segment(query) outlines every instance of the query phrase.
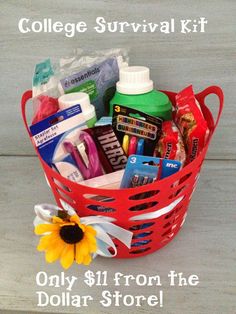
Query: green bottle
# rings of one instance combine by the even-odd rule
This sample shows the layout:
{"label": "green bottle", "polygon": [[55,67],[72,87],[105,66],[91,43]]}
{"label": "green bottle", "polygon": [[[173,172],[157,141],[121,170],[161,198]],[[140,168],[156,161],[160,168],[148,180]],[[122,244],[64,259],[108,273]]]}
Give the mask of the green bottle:
{"label": "green bottle", "polygon": [[172,120],[172,105],[167,95],[159,91],[153,89],[153,82],[150,78],[150,73],[149,68],[140,66],[132,66],[130,67],[125,67],[120,69],[120,79],[116,85],[116,92],[114,96],[110,102],[110,106],[109,115],[112,115],[114,105],[122,105],[128,107],[133,108],[150,115],[162,118],[164,120]]}

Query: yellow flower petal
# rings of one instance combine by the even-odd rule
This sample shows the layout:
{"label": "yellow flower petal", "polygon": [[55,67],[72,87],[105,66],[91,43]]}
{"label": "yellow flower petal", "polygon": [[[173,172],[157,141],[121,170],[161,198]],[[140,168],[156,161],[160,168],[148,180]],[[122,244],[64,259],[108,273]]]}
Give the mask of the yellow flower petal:
{"label": "yellow flower petal", "polygon": [[55,249],[56,247],[61,246],[64,248],[66,244],[60,237],[59,235],[57,238],[51,240],[47,247],[45,251],[50,251]]}
{"label": "yellow flower petal", "polygon": [[76,253],[75,255],[76,263],[80,264],[83,263],[84,256],[81,254],[80,246],[81,248],[81,242],[78,242],[76,245]]}
{"label": "yellow flower petal", "polygon": [[50,246],[59,240],[60,240],[60,238],[57,232],[53,232],[53,233],[41,237],[39,243],[37,247],[38,250],[41,251],[47,250],[49,246]]}
{"label": "yellow flower petal", "polygon": [[63,219],[59,218],[61,217],[53,216],[52,219],[53,223],[55,224],[59,223],[57,224],[60,224],[64,222]]}
{"label": "yellow flower petal", "polygon": [[84,257],[83,264],[85,265],[89,265],[90,264],[92,259],[91,256],[92,255],[87,255]]}
{"label": "yellow flower petal", "polygon": [[85,232],[85,225],[80,223],[80,219],[78,215],[74,215],[70,217],[70,221],[75,223],[80,227],[83,232]]}
{"label": "yellow flower petal", "polygon": [[85,233],[84,239],[82,240],[85,240],[89,248],[89,252],[96,252],[97,248],[97,242],[95,237],[93,236],[92,235],[92,239],[90,235],[88,237],[88,233]]}
{"label": "yellow flower petal", "polygon": [[59,224],[60,227],[67,226],[73,226],[76,224],[73,222],[64,222],[61,224]]}
{"label": "yellow flower petal", "polygon": [[86,240],[90,243],[96,244],[96,240],[95,236],[88,232],[86,232],[85,235]]}
{"label": "yellow flower petal", "polygon": [[80,224],[80,220],[79,216],[75,215],[74,215],[70,217],[70,221],[73,222],[74,222],[79,225]]}
{"label": "yellow flower petal", "polygon": [[40,235],[46,233],[46,232],[50,232],[59,230],[60,227],[58,225],[54,224],[40,224],[36,226],[34,230],[35,232],[35,234]]}
{"label": "yellow flower petal", "polygon": [[95,253],[97,250],[97,245],[92,243],[89,243],[89,250],[91,253]]}
{"label": "yellow flower petal", "polygon": [[81,255],[85,256],[86,255],[89,253],[89,244],[85,237],[79,242],[80,244],[79,251]]}
{"label": "yellow flower petal", "polygon": [[60,261],[63,268],[68,269],[72,264],[74,260],[74,247],[76,247],[72,244],[67,244],[63,251],[61,255],[61,257]]}
{"label": "yellow flower petal", "polygon": [[50,242],[50,238],[51,234],[50,235],[46,235],[40,238],[39,243],[37,247],[38,252],[39,251],[43,251],[46,250]]}
{"label": "yellow flower petal", "polygon": [[88,232],[95,236],[97,232],[96,231],[92,226],[86,226],[86,232]]}
{"label": "yellow flower petal", "polygon": [[45,254],[45,258],[48,263],[50,263],[55,262],[59,257],[60,259],[61,254],[64,249],[66,244],[62,241],[60,242],[59,242],[55,245],[54,245],[53,249],[50,248]]}
{"label": "yellow flower petal", "polygon": [[78,225],[83,232],[85,232],[85,225],[84,224],[80,224]]}

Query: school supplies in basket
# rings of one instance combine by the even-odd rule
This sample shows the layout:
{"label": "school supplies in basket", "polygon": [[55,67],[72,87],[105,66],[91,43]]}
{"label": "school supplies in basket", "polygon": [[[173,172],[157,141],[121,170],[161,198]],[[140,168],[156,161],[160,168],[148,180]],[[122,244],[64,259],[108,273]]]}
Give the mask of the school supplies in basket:
{"label": "school supplies in basket", "polygon": [[53,160],[52,163],[52,168],[53,168],[64,177],[72,181],[77,182],[84,180],[84,179],[81,173],[75,160],[74,159],[71,154],[65,154]]}
{"label": "school supplies in basket", "polygon": [[135,154],[150,156],[152,156],[156,145],[160,137],[162,125],[162,119],[157,117],[151,116],[139,111],[132,108],[128,108],[120,105],[115,105],[113,113],[113,120],[112,125],[117,136],[124,150],[128,156]]}
{"label": "school supplies in basket", "polygon": [[69,141],[63,141],[63,145],[65,149],[72,157],[78,166],[84,180],[90,179],[95,177],[100,176],[104,173],[101,166],[96,146],[92,138],[88,133],[81,131],[79,134],[78,139],[75,139],[76,146]]}
{"label": "school supplies in basket", "polygon": [[123,178],[122,177],[121,188],[133,188],[144,185],[152,183],[157,180],[162,179],[174,174],[181,168],[181,164],[179,161],[162,159],[155,157],[151,157],[135,155],[131,155],[128,159],[127,164]]}
{"label": "school supplies in basket", "polygon": [[[208,148],[209,144],[220,118],[223,106],[224,98],[222,90],[219,87],[211,86],[195,96],[199,103],[210,132],[208,139],[201,153],[190,163],[174,174],[161,180],[157,180],[150,184],[128,189],[109,189],[89,187],[81,184],[73,182],[63,177],[49,166],[41,157],[34,141],[32,142],[48,180],[48,181],[57,203],[61,208],[68,206],[74,208],[80,217],[91,216],[97,215],[97,211],[92,209],[94,205],[101,206],[105,207],[99,212],[99,216],[106,218],[113,219],[116,225],[133,232],[132,243],[131,248],[127,247],[117,238],[112,239],[116,249],[116,257],[129,258],[142,256],[154,252],[169,243],[176,235],[181,228],[185,220],[187,210],[191,197],[196,185],[200,170]],[[205,104],[205,98],[210,94],[214,94],[218,96],[220,105],[218,115],[214,122],[211,112]],[[22,97],[22,114],[25,125],[31,139],[32,135],[27,123],[25,110],[27,101],[32,97],[32,92],[28,91]],[[174,106],[176,106],[175,99],[176,93],[165,91]],[[140,237],[149,241],[142,244],[138,247],[135,246]],[[145,208],[142,212],[136,211],[137,205],[142,206]],[[99,201],[99,197],[111,200],[103,203]],[[139,196],[145,194],[145,198],[140,199]],[[96,195],[95,199],[91,198],[91,195]],[[105,208],[109,209],[108,213]],[[152,204],[151,208],[148,204]]]}
{"label": "school supplies in basket", "polygon": [[33,141],[39,152],[42,158],[50,165],[51,165],[53,161],[61,156],[65,153],[63,146],[64,140],[71,140],[78,135],[78,132],[84,128],[86,128],[86,122],[82,113],[81,107],[79,104],[72,107],[58,112],[46,118],[41,121],[30,126],[30,130],[33,137]]}

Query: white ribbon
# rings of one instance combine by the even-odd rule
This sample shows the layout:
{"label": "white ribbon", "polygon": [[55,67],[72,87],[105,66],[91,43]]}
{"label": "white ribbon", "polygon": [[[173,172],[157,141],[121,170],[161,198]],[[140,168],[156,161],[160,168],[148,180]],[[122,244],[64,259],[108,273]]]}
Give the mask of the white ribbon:
{"label": "white ribbon", "polygon": [[176,205],[180,203],[184,196],[181,196],[170,204],[168,206],[164,207],[152,212],[139,215],[134,216],[129,220],[135,221],[147,219],[154,219],[159,217],[165,214],[166,214],[172,210]]}
{"label": "white ribbon", "polygon": [[[111,219],[109,217],[97,216],[89,216],[80,218],[81,224],[90,225],[96,230],[97,250],[95,254],[100,255],[106,257],[113,257],[117,255],[117,250],[115,244],[110,236],[115,237],[129,248],[131,247],[131,244],[133,233],[110,222]],[[35,209],[36,217],[34,221],[34,226],[44,223],[51,223],[52,216],[58,216],[58,211],[63,210],[57,206],[48,204],[41,204],[39,205],[35,205]],[[71,216],[77,213],[71,208],[67,207],[67,213]],[[113,254],[108,250],[109,248],[113,248]]]}
{"label": "white ribbon", "polygon": [[[112,223],[111,221],[114,221],[114,218],[103,216],[89,216],[80,218],[81,224],[90,225],[96,230],[97,250],[94,256],[99,255],[106,257],[113,257],[117,255],[117,249],[111,237],[115,237],[129,248],[131,247],[131,244],[133,233]],[[35,205],[35,209],[36,217],[34,221],[34,226],[44,223],[51,223],[51,221],[53,216],[58,216],[58,211],[63,210],[59,207],[54,205],[48,204],[43,204],[39,205]],[[176,206],[180,203],[184,196],[181,196],[170,204],[162,208],[152,212],[138,215],[131,217],[130,220],[135,221],[150,219],[155,219],[171,211]],[[75,210],[69,205],[66,203],[62,203],[63,207],[68,213],[71,216],[76,214]],[[109,252],[109,248],[113,248],[113,253]],[[185,216],[181,225],[182,226],[184,222]]]}

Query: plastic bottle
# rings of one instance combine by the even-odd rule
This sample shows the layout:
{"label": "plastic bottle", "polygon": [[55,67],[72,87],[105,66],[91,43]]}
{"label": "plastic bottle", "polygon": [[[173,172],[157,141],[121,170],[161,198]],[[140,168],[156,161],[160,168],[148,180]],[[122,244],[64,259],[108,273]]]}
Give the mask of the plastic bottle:
{"label": "plastic bottle", "polygon": [[117,104],[136,109],[145,113],[162,118],[164,120],[172,120],[172,105],[167,95],[159,91],[153,89],[153,82],[150,78],[150,73],[149,68],[141,66],[132,66],[130,67],[125,67],[120,69],[120,79],[116,85],[116,92],[114,96],[110,102],[110,107],[109,114],[112,115],[113,111],[113,106]]}
{"label": "plastic bottle", "polygon": [[65,94],[58,98],[59,107],[62,111],[63,110],[77,104],[80,104],[84,118],[85,116],[86,123],[89,128],[94,126],[97,120],[96,115],[95,108],[90,102],[90,100],[88,94],[81,92],[77,92],[73,93]]}

